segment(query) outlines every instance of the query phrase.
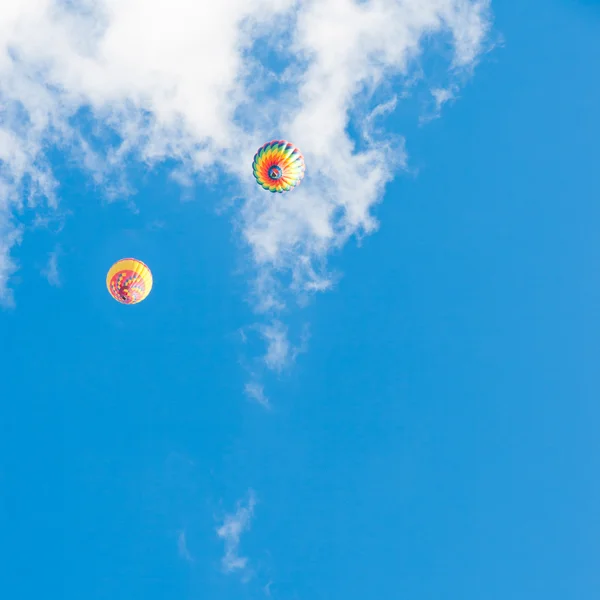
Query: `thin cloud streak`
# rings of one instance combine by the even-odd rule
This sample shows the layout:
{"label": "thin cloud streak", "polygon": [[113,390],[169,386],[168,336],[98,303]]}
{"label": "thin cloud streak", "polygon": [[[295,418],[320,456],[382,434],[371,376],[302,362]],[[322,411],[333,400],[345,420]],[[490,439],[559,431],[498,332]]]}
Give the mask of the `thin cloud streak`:
{"label": "thin cloud streak", "polygon": [[261,405],[266,408],[270,408],[270,403],[264,392],[264,386],[256,381],[251,381],[246,384],[244,390],[248,397]]}
{"label": "thin cloud streak", "polygon": [[178,535],[177,543],[178,551],[179,556],[183,559],[189,562],[193,562],[193,558],[188,549],[186,536],[185,531],[180,531]]}
{"label": "thin cloud streak", "polygon": [[241,535],[250,528],[251,521],[254,514],[254,508],[256,504],[256,500],[254,492],[250,490],[246,506],[240,501],[237,505],[235,513],[226,515],[223,524],[217,530],[217,536],[224,541],[225,547],[225,553],[221,561],[224,572],[229,573],[239,571],[246,576],[249,576],[248,565],[248,558],[239,555],[239,550]]}
{"label": "thin cloud streak", "polygon": [[61,287],[61,280],[59,271],[58,266],[58,257],[60,253],[60,249],[57,247],[53,252],[49,253],[49,257],[48,262],[42,273],[47,280],[50,285],[54,287]]}
{"label": "thin cloud streak", "polygon": [[265,340],[267,345],[267,350],[264,359],[265,364],[272,370],[281,371],[287,363],[290,352],[290,345],[287,333],[287,327],[281,322],[276,320],[272,324],[261,327],[261,334]]}

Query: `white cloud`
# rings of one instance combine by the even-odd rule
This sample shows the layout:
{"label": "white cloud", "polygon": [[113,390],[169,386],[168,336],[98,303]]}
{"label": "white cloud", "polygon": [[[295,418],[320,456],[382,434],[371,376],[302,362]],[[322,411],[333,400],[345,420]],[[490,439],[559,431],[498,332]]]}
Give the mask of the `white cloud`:
{"label": "white cloud", "polygon": [[[271,402],[265,393],[264,386],[262,380],[267,370],[274,371],[280,374],[295,361],[300,354],[306,352],[310,333],[308,324],[304,324],[299,334],[294,336],[297,340],[293,343],[291,342],[288,328],[281,320],[275,319],[266,324],[257,324],[247,328],[248,332],[256,332],[265,345],[264,355],[253,355],[251,363],[241,362],[248,372],[249,380],[244,387],[245,395],[267,408],[271,408]],[[240,330],[241,338],[245,345],[248,341],[248,336],[244,330]]]}
{"label": "white cloud", "polygon": [[0,301],[6,306],[13,306],[14,300],[12,290],[9,288],[8,283],[10,276],[16,271],[17,267],[10,255],[11,249],[16,245],[20,243],[22,236],[22,228],[16,226],[10,222],[7,215],[0,212]]}
{"label": "white cloud", "polygon": [[446,87],[434,87],[429,90],[433,104],[429,112],[425,112],[420,116],[419,121],[421,124],[425,124],[440,117],[443,107],[448,103],[457,99],[457,94],[459,87],[455,82]]}
{"label": "white cloud", "polygon": [[188,549],[186,536],[185,531],[180,531],[178,535],[177,543],[178,551],[179,556],[185,560],[189,562],[193,562],[193,558],[191,554]]}
{"label": "white cloud", "polygon": [[248,397],[257,402],[266,408],[270,407],[269,399],[266,396],[264,392],[264,386],[256,381],[251,381],[245,384],[245,392]]}
{"label": "white cloud", "polygon": [[58,257],[60,252],[60,248],[58,246],[54,251],[50,252],[48,262],[42,273],[46,278],[48,280],[49,284],[55,287],[60,287],[61,281],[59,272],[58,267]]}
{"label": "white cloud", "polygon": [[287,327],[279,321],[275,320],[272,324],[261,327],[261,333],[267,344],[267,350],[264,359],[265,364],[271,369],[279,371],[286,365],[290,352],[290,345],[287,334]]}
{"label": "white cloud", "polygon": [[259,331],[266,344],[266,352],[263,358],[264,364],[270,369],[279,372],[283,370],[285,366],[296,359],[298,355],[306,351],[306,345],[308,341],[309,333],[307,325],[303,329],[300,338],[300,343],[296,346],[292,345],[289,340],[287,326],[279,320],[275,319],[269,324],[259,326]]}
{"label": "white cloud", "polygon": [[[332,285],[324,261],[329,251],[343,245],[350,235],[368,234],[378,227],[371,208],[382,198],[384,187],[406,159],[402,142],[373,134],[373,118],[382,111],[369,98],[391,75],[409,75],[426,42],[437,35],[452,39],[451,70],[470,69],[482,50],[489,26],[489,0],[221,0],[217,3],[182,0],[7,0],[0,4],[0,209],[3,225],[0,241],[0,291],[7,300],[7,280],[14,267],[7,253],[20,235],[8,225],[15,210],[42,202],[54,207],[61,193],[44,152],[54,145],[74,155],[111,196],[128,189],[120,168],[128,156],[151,163],[171,157],[182,161],[174,176],[184,183],[199,171],[210,180],[221,169],[238,181],[244,199],[237,218],[257,271],[257,309],[270,312],[282,309],[280,274],[290,273],[293,292],[316,292]],[[304,152],[308,170],[302,186],[285,195],[272,195],[254,185],[250,165],[256,148],[273,137],[289,139]],[[255,45],[268,43],[288,65],[283,73],[273,72],[259,60]],[[94,119],[96,139],[86,136],[80,126],[84,110]],[[120,135],[120,144],[106,147],[108,128]],[[352,139],[345,129],[352,119],[363,137]]]}
{"label": "white cloud", "polygon": [[439,110],[447,102],[454,98],[454,90],[451,88],[435,88],[430,91],[435,101],[436,110]]}
{"label": "white cloud", "polygon": [[253,516],[256,502],[254,492],[250,489],[247,503],[245,507],[240,500],[237,505],[236,512],[233,514],[226,515],[222,526],[217,529],[217,536],[225,541],[225,553],[222,559],[222,566],[225,572],[229,573],[237,571],[248,574],[248,558],[239,555],[240,540],[242,533],[250,528],[251,520]]}

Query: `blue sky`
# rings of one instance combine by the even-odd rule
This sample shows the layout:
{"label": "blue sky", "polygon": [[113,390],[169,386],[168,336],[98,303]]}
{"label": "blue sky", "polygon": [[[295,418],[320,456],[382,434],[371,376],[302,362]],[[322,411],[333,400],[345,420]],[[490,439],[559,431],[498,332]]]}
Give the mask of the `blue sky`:
{"label": "blue sky", "polygon": [[[147,169],[148,148],[115,106],[131,91],[104,73],[108,98],[68,77],[72,49],[50,59],[67,92],[43,104],[56,130],[32,119],[40,88],[27,88],[36,49],[1,31],[2,44],[21,49],[25,64],[13,65],[14,90],[0,87],[6,106],[28,105],[31,122],[24,126],[20,112],[1,124],[29,160],[20,186],[17,151],[3,153],[2,210],[5,284],[0,320],[3,390],[0,405],[0,534],[2,595],[10,598],[103,599],[364,599],[557,600],[598,597],[599,410],[600,296],[598,276],[600,85],[594,69],[600,61],[600,4],[581,0],[532,0],[527,3],[492,2],[493,27],[478,50],[479,65],[448,76],[447,51],[432,49],[420,63],[427,73],[404,100],[402,77],[384,77],[369,109],[397,95],[396,109],[383,115],[370,169],[407,160],[354,194],[335,196],[344,165],[332,158],[333,181],[319,180],[319,132],[306,134],[307,175],[303,187],[275,200],[243,177],[250,164],[239,162],[229,123],[204,134],[199,118],[180,104],[195,145],[169,127],[151,140],[165,161]],[[111,263],[124,256],[137,256],[151,267],[155,285],[147,300],[133,308],[117,304],[107,294],[104,278]],[[320,235],[325,222],[348,228],[351,218],[317,220],[325,198],[351,212],[364,201],[379,225],[367,236],[368,218],[352,229],[350,238]],[[238,132],[245,148],[288,134],[268,125],[269,110]],[[277,119],[300,133],[313,122],[293,121],[285,80]],[[23,1],[20,27],[36,27],[41,39],[51,39],[54,24],[29,17],[30,3]],[[432,121],[428,90],[438,85],[456,92]],[[80,92],[99,114],[65,118]],[[232,159],[213,165],[193,155],[202,145]],[[235,88],[248,94],[247,106],[272,107],[259,89]],[[318,99],[300,96],[299,114],[317,115]],[[38,178],[41,195],[27,206],[28,174]],[[182,186],[171,174],[179,156],[191,184]],[[116,115],[121,138],[101,129],[105,116]],[[132,154],[107,155],[123,138],[137,148]],[[158,85],[142,88],[169,115]],[[57,183],[56,204],[44,199],[51,173]],[[361,111],[347,129],[355,137],[367,119]],[[87,136],[97,154],[86,153],[72,132]],[[331,281],[330,290],[310,294],[311,283]],[[262,403],[244,391],[249,382],[262,391]],[[328,118],[361,105],[339,103]],[[324,37],[305,46],[324,52]],[[308,256],[317,276],[300,266]],[[280,68],[269,55],[264,67]],[[17,230],[21,243],[8,243]]]}

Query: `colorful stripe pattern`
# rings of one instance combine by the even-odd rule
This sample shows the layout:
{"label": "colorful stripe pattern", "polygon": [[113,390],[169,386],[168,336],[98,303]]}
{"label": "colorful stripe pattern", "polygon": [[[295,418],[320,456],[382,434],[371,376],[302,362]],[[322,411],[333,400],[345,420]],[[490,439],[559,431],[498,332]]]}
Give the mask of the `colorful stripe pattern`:
{"label": "colorful stripe pattern", "polygon": [[305,166],[304,159],[299,150],[290,143],[284,140],[274,140],[263,145],[254,156],[253,167],[254,176],[261,187],[272,192],[285,192],[300,184],[305,172]]}

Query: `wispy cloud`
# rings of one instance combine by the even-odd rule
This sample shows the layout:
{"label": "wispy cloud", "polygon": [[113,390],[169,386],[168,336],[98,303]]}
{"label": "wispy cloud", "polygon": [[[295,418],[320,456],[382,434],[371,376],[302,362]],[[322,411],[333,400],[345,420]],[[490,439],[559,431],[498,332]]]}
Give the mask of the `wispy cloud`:
{"label": "wispy cloud", "polygon": [[225,541],[225,553],[222,559],[222,567],[225,572],[230,573],[238,571],[247,576],[249,574],[247,557],[240,556],[239,551],[241,534],[249,529],[254,512],[256,501],[254,492],[250,489],[247,503],[238,502],[235,513],[226,515],[223,524],[217,530],[218,537]]}
{"label": "wispy cloud", "polygon": [[58,257],[60,253],[60,249],[58,246],[53,252],[49,253],[49,257],[48,262],[46,266],[42,272],[43,276],[47,279],[49,284],[55,287],[60,287],[61,281],[58,266]]}
{"label": "wispy cloud", "polygon": [[268,368],[279,371],[285,366],[288,361],[290,350],[290,345],[287,333],[287,327],[276,319],[272,324],[261,327],[261,333],[267,344],[267,350],[264,357],[264,361]]}
{"label": "wispy cloud", "polygon": [[270,369],[278,372],[285,368],[288,364],[296,360],[297,356],[306,351],[309,334],[308,326],[305,325],[300,336],[300,340],[298,345],[292,345],[289,340],[288,332],[288,328],[285,324],[275,318],[270,324],[259,327],[259,331],[266,344],[266,352],[263,358],[264,364]]}
{"label": "wispy cloud", "polygon": [[[248,329],[257,332],[265,346],[264,354],[260,355],[252,360],[251,366],[246,365],[249,373],[250,381],[246,383],[244,391],[246,395],[266,408],[271,408],[271,403],[265,392],[263,380],[265,375],[269,370],[280,374],[294,362],[300,353],[306,352],[309,336],[309,329],[306,323],[302,329],[298,341],[292,344],[290,340],[288,328],[283,322],[275,318],[270,323],[256,325]],[[242,331],[242,339],[245,344],[248,340],[246,333]]]}
{"label": "wispy cloud", "polygon": [[453,99],[454,99],[455,90],[451,88],[435,88],[430,91],[435,101],[435,105],[436,111],[440,110],[444,104]]}
{"label": "wispy cloud", "polygon": [[453,83],[446,87],[435,87],[429,90],[433,102],[429,111],[424,113],[420,116],[419,121],[422,124],[426,124],[440,117],[444,106],[448,103],[456,100],[459,86]]}
{"label": "wispy cloud", "polygon": [[248,397],[257,402],[266,408],[270,407],[269,399],[266,396],[264,390],[264,386],[256,381],[252,381],[245,384],[245,392]]}
{"label": "wispy cloud", "polygon": [[189,562],[193,562],[194,559],[189,551],[187,544],[186,534],[183,530],[179,532],[177,541],[178,553],[180,557]]}
{"label": "wispy cloud", "polygon": [[17,270],[17,266],[10,256],[11,249],[21,241],[22,237],[22,228],[15,226],[8,220],[7,215],[3,215],[0,211],[0,301],[3,305],[8,307],[14,305],[13,291],[9,288],[8,283],[10,276]]}
{"label": "wispy cloud", "polygon": [[257,351],[257,346],[251,342],[253,355],[250,362],[246,362],[246,357],[241,361],[249,375],[249,381],[245,386],[245,392],[247,396],[265,406],[270,406],[270,402],[264,392],[263,378],[268,371],[273,371],[280,374],[294,362],[300,354],[306,352],[310,335],[309,324],[305,323],[299,332],[295,332],[291,340],[288,326],[276,317],[265,323],[252,325],[239,330],[240,338],[243,344],[248,344],[255,335],[264,349],[260,355]]}
{"label": "wispy cloud", "polygon": [[[58,148],[74,157],[110,195],[128,189],[123,174],[125,161],[135,159],[151,164],[172,158],[179,163],[174,175],[185,185],[201,173],[208,181],[228,175],[243,199],[235,218],[254,264],[257,309],[276,314],[285,306],[286,291],[311,294],[332,286],[325,259],[331,250],[342,247],[350,236],[372,233],[378,226],[371,209],[383,196],[385,185],[406,162],[403,142],[375,129],[374,117],[384,119],[376,99],[388,93],[388,82],[409,79],[429,41],[439,35],[451,41],[452,51],[447,64],[453,74],[470,71],[484,47],[490,24],[489,0],[301,0],[222,0],[216,3],[193,0],[24,0],[0,3],[0,269],[0,295],[8,300],[7,282],[15,267],[8,254],[21,235],[13,218],[20,210],[53,210],[61,193],[47,156],[47,148]],[[282,197],[266,193],[254,184],[249,166],[256,148],[273,137],[289,139],[304,152],[308,171],[302,186]],[[254,51],[260,45],[276,51],[286,68],[273,68]],[[352,122],[360,135],[351,138],[348,127]]]}

